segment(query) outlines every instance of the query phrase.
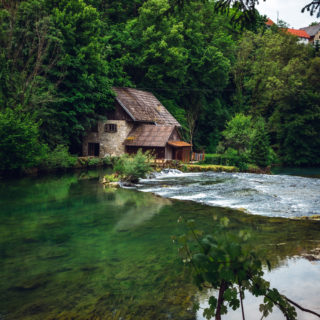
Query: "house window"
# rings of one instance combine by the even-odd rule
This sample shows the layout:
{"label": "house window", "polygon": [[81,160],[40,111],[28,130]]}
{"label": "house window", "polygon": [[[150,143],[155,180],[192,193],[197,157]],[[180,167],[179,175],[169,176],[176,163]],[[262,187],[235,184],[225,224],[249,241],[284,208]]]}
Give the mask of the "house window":
{"label": "house window", "polygon": [[117,132],[117,126],[116,124],[108,123],[110,124],[105,124],[104,131],[107,132]]}

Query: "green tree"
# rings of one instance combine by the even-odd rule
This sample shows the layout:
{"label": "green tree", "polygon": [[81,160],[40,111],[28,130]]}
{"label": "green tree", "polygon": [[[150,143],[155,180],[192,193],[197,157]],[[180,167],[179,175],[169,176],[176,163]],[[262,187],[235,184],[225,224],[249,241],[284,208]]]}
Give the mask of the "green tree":
{"label": "green tree", "polygon": [[103,115],[108,107],[112,106],[111,80],[108,76],[109,68],[106,59],[108,52],[105,48],[106,41],[104,37],[106,32],[100,18],[100,14],[95,7],[86,4],[83,0],[59,1],[30,0],[26,1],[3,1],[0,5],[0,23],[2,32],[0,39],[0,64],[1,68],[0,77],[0,100],[3,106],[13,108],[20,104],[25,112],[32,111],[41,123],[40,132],[43,139],[52,147],[61,144],[71,145],[75,151],[79,145],[83,134],[97,119],[99,115]]}
{"label": "green tree", "polygon": [[253,133],[253,129],[252,120],[251,116],[247,116],[239,113],[234,116],[231,120],[226,123],[226,129],[222,133],[225,139],[225,143],[227,147],[231,147],[237,150],[238,153],[246,151],[249,148]]}
{"label": "green tree", "polygon": [[58,67],[58,59],[61,48],[61,40],[59,37],[59,33],[54,27],[52,18],[45,8],[45,1],[41,0],[32,0],[28,1],[2,1],[0,5],[0,26],[1,30],[0,43],[0,64],[1,68],[0,77],[0,99],[2,107],[12,107],[20,105],[26,110],[33,110],[42,108],[55,99],[55,93],[57,82],[49,80],[49,72]]}
{"label": "green tree", "polygon": [[52,146],[59,143],[79,146],[84,133],[97,119],[97,115],[103,115],[112,104],[111,82],[108,76],[108,66],[106,62],[106,52],[102,39],[103,33],[101,20],[97,9],[87,4],[82,0],[75,0],[69,1],[61,0],[57,1],[49,1],[47,5],[57,32],[61,35],[62,44],[60,52],[59,67],[54,69],[50,75],[54,80],[61,79],[58,92],[58,100],[56,101],[40,114],[43,122],[42,127],[45,138]]}
{"label": "green tree", "polygon": [[277,30],[269,30],[264,33],[255,34],[251,32],[244,33],[244,37],[239,44],[238,58],[233,69],[234,80],[236,87],[234,102],[241,106],[241,108],[256,118],[261,116],[267,121],[271,145],[276,149],[283,162],[294,165],[317,165],[319,142],[316,134],[318,130],[319,108],[318,90],[319,76],[317,72],[319,62],[317,57],[313,58],[312,47],[298,44],[296,38]]}
{"label": "green tree", "polygon": [[[172,4],[167,0],[149,0],[143,4],[139,11],[138,17],[128,21],[125,31],[126,37],[121,48],[126,48],[129,52],[125,58],[121,58],[125,70],[137,87],[152,91],[158,96],[167,101],[170,100],[169,109],[175,116],[183,117],[182,121],[187,129],[186,136],[191,141],[200,141],[201,137],[194,139],[194,135],[201,135],[202,129],[199,124],[206,115],[214,117],[216,111],[215,107],[220,103],[216,101],[221,99],[221,93],[228,83],[230,66],[234,58],[234,42],[227,29],[228,22],[225,18],[214,13],[213,4],[196,1],[191,2],[180,10],[173,10],[170,14],[166,14]],[[219,121],[206,124],[212,129]],[[224,112],[219,114],[224,116]]]}
{"label": "green tree", "polygon": [[39,132],[38,125],[30,114],[24,113],[20,107],[14,110],[8,108],[1,112],[0,113],[0,172],[9,172],[16,171],[38,165],[46,150],[45,146],[39,142]]}
{"label": "green tree", "polygon": [[266,125],[264,119],[260,117],[255,123],[254,127],[254,131],[253,134],[251,138],[250,149],[250,156],[253,162],[260,167],[267,167],[270,163],[270,143],[268,133],[266,129]]}

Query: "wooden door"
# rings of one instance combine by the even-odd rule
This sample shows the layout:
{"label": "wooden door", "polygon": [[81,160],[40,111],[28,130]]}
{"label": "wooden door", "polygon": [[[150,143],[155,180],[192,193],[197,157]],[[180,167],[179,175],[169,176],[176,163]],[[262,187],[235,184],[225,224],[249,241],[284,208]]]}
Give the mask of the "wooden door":
{"label": "wooden door", "polygon": [[100,151],[100,147],[99,143],[88,143],[88,156],[97,156],[98,158]]}

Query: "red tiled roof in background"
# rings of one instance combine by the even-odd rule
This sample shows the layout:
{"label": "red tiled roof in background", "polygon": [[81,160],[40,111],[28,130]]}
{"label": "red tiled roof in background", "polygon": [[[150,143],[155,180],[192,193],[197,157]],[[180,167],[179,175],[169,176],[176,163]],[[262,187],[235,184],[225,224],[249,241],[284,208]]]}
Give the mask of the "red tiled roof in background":
{"label": "red tiled roof in background", "polygon": [[286,32],[298,37],[303,38],[310,39],[310,35],[305,31],[303,30],[299,30],[293,29],[287,28],[289,29],[282,29]]}
{"label": "red tiled roof in background", "polygon": [[271,26],[275,24],[270,18],[267,18],[267,22],[265,24],[269,26]]}

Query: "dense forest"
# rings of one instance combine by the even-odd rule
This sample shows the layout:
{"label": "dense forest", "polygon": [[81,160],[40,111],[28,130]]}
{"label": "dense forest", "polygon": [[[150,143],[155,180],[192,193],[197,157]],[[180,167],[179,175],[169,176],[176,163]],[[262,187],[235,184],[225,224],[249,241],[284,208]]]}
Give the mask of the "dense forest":
{"label": "dense forest", "polygon": [[47,158],[53,152],[67,148],[73,154],[80,154],[83,134],[99,119],[104,118],[107,110],[113,107],[113,97],[112,86],[133,87],[153,92],[181,124],[184,138],[192,142],[194,150],[214,153],[255,151],[252,156],[258,164],[268,165],[264,158],[271,154],[281,164],[299,166],[320,166],[320,53],[317,47],[298,43],[298,39],[275,26],[268,29],[265,24],[266,19],[255,12],[249,20],[241,20],[243,13],[233,8],[228,14],[223,10],[217,10],[216,1],[191,0],[187,1],[157,0],[31,0],[21,1],[3,0],[0,5],[0,170],[23,168],[36,165]]}

